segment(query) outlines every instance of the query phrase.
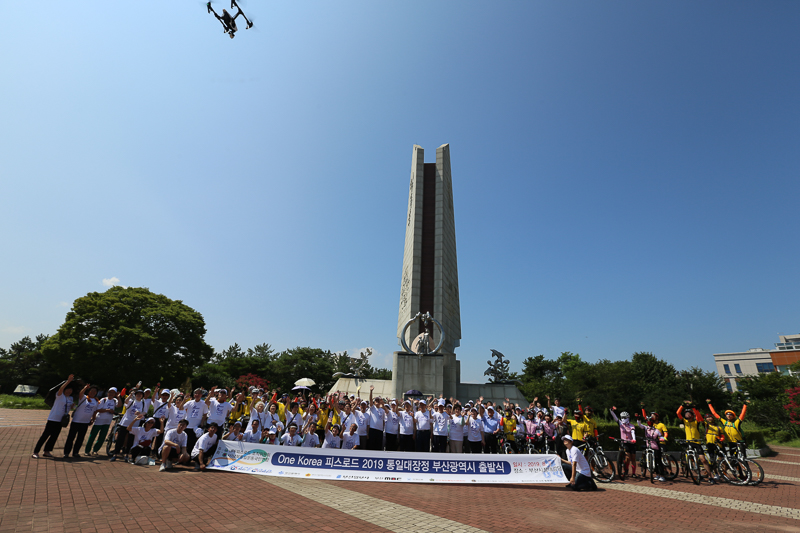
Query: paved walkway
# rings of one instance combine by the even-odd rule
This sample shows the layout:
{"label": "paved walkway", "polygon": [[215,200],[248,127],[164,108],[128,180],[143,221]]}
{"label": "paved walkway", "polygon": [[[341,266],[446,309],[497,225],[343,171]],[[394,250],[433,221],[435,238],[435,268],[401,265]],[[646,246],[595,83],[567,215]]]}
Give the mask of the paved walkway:
{"label": "paved walkway", "polygon": [[[30,455],[46,418],[47,412],[0,409],[0,439],[4,444],[0,456],[0,531],[74,533],[139,531],[336,532],[429,532],[606,531],[610,532],[669,531],[689,532],[776,531],[800,533],[800,456],[797,449],[779,447],[777,456],[762,461],[767,481],[758,487],[696,486],[680,477],[670,484],[636,480],[605,485],[596,493],[572,493],[559,486],[391,484],[387,483],[276,478],[219,472],[197,473],[179,467],[168,473],[159,473],[157,467],[142,467],[99,459],[32,459]],[[57,443],[62,447],[66,431]]]}

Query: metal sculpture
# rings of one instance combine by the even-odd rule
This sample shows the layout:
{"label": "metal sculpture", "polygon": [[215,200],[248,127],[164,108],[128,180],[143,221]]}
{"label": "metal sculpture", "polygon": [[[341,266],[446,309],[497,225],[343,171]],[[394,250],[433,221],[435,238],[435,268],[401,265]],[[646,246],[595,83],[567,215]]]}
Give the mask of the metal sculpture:
{"label": "metal sculpture", "polygon": [[504,356],[501,352],[491,349],[492,354],[496,359],[496,361],[489,360],[487,363],[489,367],[483,374],[491,377],[490,383],[501,383],[509,381],[509,369],[510,361],[504,358]]}
{"label": "metal sculpture", "polygon": [[[416,354],[420,356],[438,353],[442,346],[445,338],[445,335],[441,324],[436,320],[427,311],[424,315],[420,311],[405,324],[400,338],[402,346],[407,353]],[[413,351],[408,345],[405,340],[406,332],[411,324],[419,319],[425,329],[417,346],[418,352]],[[440,336],[439,342],[435,349],[430,350],[430,336],[429,327],[431,323],[435,324],[439,328]]]}

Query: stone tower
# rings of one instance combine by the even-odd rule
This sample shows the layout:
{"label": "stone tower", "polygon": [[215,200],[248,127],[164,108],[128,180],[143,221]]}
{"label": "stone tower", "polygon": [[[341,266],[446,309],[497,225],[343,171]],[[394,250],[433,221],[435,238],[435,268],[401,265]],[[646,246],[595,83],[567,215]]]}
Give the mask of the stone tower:
{"label": "stone tower", "polygon": [[[397,332],[398,345],[406,322],[418,313],[428,312],[441,323],[445,334],[445,341],[439,352],[452,355],[460,344],[461,330],[455,227],[449,145],[445,144],[436,149],[436,163],[424,163],[424,149],[416,144],[413,148],[408,207]],[[414,337],[421,333],[419,326],[408,328],[406,342],[410,346]],[[431,329],[431,347],[436,346],[440,341],[438,327]]]}

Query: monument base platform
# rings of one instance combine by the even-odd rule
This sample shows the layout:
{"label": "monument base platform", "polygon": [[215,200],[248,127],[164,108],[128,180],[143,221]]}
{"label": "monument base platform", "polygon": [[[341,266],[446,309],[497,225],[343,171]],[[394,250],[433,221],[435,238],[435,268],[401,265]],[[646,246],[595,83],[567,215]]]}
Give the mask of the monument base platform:
{"label": "monument base platform", "polygon": [[501,405],[507,397],[512,403],[527,407],[529,403],[515,384],[481,384],[460,382],[460,363],[454,354],[419,355],[402,352],[394,352],[393,380],[362,379],[358,378],[340,378],[329,392],[333,393],[338,391],[365,399],[369,398],[369,387],[374,386],[373,396],[404,399],[408,390],[418,390],[426,397],[431,396],[438,398],[442,396],[447,399],[453,398],[465,403],[469,400],[476,400],[480,398]]}

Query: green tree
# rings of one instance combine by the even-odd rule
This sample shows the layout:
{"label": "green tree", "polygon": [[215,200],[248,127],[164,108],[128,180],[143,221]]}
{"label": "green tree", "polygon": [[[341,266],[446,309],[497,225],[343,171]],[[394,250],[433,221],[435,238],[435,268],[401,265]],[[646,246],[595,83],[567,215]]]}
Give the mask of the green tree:
{"label": "green tree", "polygon": [[41,389],[51,385],[53,380],[58,378],[50,369],[43,357],[41,349],[44,342],[48,339],[47,335],[40,334],[33,340],[28,336],[12,344],[8,350],[0,348],[0,390],[5,393],[11,393],[19,384],[37,386]]}
{"label": "green tree", "polygon": [[771,427],[792,432],[795,436],[799,434],[795,426],[791,424],[790,411],[786,407],[791,400],[787,391],[800,385],[800,381],[796,376],[784,375],[778,372],[771,372],[755,376],[750,376],[740,379],[737,384],[739,390],[733,397],[734,406],[740,406],[746,399],[748,403],[747,418],[748,419],[763,427]]}
{"label": "green tree", "polygon": [[214,350],[205,342],[205,323],[201,314],[183,303],[152,292],[145,288],[125,288],[116,286],[103,293],[93,292],[76,300],[57,333],[42,344],[42,352],[45,359],[59,375],[75,374],[88,382],[112,385],[141,380],[146,384],[160,381],[170,384],[179,384],[192,375],[195,369],[210,360]]}

